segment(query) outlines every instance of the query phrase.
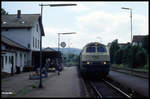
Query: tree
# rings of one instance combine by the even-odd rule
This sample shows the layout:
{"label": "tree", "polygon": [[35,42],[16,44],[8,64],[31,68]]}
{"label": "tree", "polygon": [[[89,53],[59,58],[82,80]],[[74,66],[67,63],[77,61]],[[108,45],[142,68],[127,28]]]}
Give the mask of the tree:
{"label": "tree", "polygon": [[[142,48],[138,46],[132,46],[131,51],[131,66],[132,68],[136,68],[137,63],[136,58],[136,56],[137,52]],[[130,57],[129,56],[129,58],[130,58]]]}
{"label": "tree", "polygon": [[1,15],[8,15],[8,12],[5,11],[5,9],[1,8]]}
{"label": "tree", "polygon": [[137,52],[135,56],[136,65],[135,63],[136,67],[140,66],[144,66],[147,62],[147,54],[145,49],[144,48],[140,48]]}
{"label": "tree", "polygon": [[124,52],[123,48],[118,49],[115,53],[113,58],[113,62],[117,64],[121,64],[123,59],[123,50]]}
{"label": "tree", "polygon": [[149,54],[149,36],[147,35],[144,40],[143,45],[143,46]]}
{"label": "tree", "polygon": [[109,53],[110,51],[110,59],[111,63],[114,63],[113,59],[114,60],[113,58],[116,51],[120,48],[118,44],[118,41],[116,40],[114,40],[111,45],[110,48]]}
{"label": "tree", "polygon": [[126,44],[128,45],[124,47],[123,50],[123,54],[122,63],[128,65],[132,64],[131,63],[131,57],[132,53],[131,48],[132,48],[131,44]]}

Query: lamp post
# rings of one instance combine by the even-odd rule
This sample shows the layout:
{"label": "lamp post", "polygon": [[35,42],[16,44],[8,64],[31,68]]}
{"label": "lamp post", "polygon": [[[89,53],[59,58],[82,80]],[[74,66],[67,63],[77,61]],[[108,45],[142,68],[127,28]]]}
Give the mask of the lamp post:
{"label": "lamp post", "polygon": [[[131,24],[131,45],[132,43],[132,9],[130,8],[122,7],[122,9],[129,10],[130,10],[130,14],[131,22],[130,20]],[[133,66],[133,52],[131,52],[131,74],[132,76]],[[132,51],[133,51],[133,50],[132,49]]]}
{"label": "lamp post", "polygon": [[72,32],[68,33],[58,33],[58,53],[59,51],[60,39],[60,35],[64,35],[73,34],[77,34],[75,32]]}
{"label": "lamp post", "polygon": [[[40,88],[44,87],[42,85],[42,35],[40,35],[40,79],[39,88]],[[40,7],[41,5],[41,21],[42,21],[43,7],[44,6],[56,7],[67,6],[76,6],[78,4],[39,4]]]}
{"label": "lamp post", "polygon": [[132,42],[132,9],[130,8],[122,7],[123,8],[121,9],[130,10],[130,14],[131,22],[130,20],[131,24],[131,44]]}

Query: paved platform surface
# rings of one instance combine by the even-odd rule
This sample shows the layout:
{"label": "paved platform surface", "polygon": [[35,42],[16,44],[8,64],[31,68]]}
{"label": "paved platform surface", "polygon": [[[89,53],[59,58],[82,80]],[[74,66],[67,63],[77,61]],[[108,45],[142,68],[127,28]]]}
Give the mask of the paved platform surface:
{"label": "paved platform surface", "polygon": [[109,77],[113,79],[123,85],[133,89],[137,91],[139,93],[147,97],[149,97],[149,79],[146,79],[138,77],[132,75],[128,75],[123,73],[112,71],[111,70],[108,76]]}
{"label": "paved platform surface", "polygon": [[42,78],[43,88],[38,88],[39,82],[39,80],[29,80],[29,73],[26,73],[20,74],[16,76],[5,79],[2,80],[2,90],[12,91],[17,94],[11,95],[2,95],[2,97],[9,97],[7,96],[16,97],[84,97],[84,92],[83,83],[82,83],[80,78],[78,75],[77,68],[75,67],[65,67],[61,74],[58,76],[57,72],[50,73],[48,74],[48,78]]}

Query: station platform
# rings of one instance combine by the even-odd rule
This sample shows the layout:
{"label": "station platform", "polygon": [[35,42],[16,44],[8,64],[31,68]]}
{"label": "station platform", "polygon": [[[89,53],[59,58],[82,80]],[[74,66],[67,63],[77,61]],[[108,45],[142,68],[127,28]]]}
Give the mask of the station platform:
{"label": "station platform", "polygon": [[[17,79],[17,77],[14,77],[15,81],[11,78],[6,79],[8,80],[3,81],[2,85],[2,89],[14,91],[15,89],[16,93],[15,95],[9,95],[12,97],[48,97],[52,98],[59,97],[85,97],[85,89],[83,84],[84,84],[81,80],[81,79],[78,74],[77,67],[73,66],[74,67],[64,67],[64,70],[58,75],[57,71],[55,72],[48,73],[48,77],[46,78],[42,78],[42,82],[43,88],[38,88],[39,84],[39,80],[29,80],[28,77],[29,74],[20,74]],[[5,97],[9,97],[10,96],[6,96],[2,95]],[[16,85],[16,88],[14,86],[12,85]],[[11,82],[12,80],[12,84]],[[18,86],[17,84],[18,82]],[[21,85],[22,83],[22,87]],[[16,84],[15,83],[16,81]]]}
{"label": "station platform", "polygon": [[134,90],[138,93],[146,97],[149,97],[149,79],[145,79],[145,78],[138,77],[131,75],[130,75],[123,73],[112,71],[111,70],[108,76],[109,77],[114,80],[120,83],[120,84],[125,86]]}

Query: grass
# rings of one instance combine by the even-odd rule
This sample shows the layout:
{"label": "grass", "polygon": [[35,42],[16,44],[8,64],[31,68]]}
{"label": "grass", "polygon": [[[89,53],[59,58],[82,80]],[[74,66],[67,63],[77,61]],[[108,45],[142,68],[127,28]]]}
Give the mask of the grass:
{"label": "grass", "polygon": [[[133,68],[133,70],[138,71],[145,72],[149,72],[149,68],[148,70],[149,66],[147,63],[146,65],[142,66],[138,66],[141,68]],[[124,69],[131,69],[128,65],[120,64],[112,64],[112,67],[116,68],[115,67],[117,68]]]}

